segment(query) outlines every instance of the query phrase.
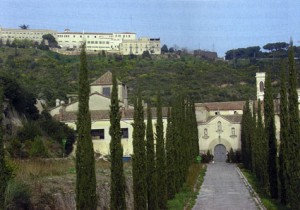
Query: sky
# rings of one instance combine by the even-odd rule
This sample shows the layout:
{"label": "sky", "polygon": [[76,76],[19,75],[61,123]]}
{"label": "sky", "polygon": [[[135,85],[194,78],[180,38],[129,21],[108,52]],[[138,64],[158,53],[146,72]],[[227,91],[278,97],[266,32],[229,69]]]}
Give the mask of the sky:
{"label": "sky", "polygon": [[49,1],[43,0],[1,0],[0,9],[0,25],[4,28],[17,28],[22,24],[26,24],[32,29],[53,29],[59,31],[66,29],[76,32],[135,32],[140,37],[160,38],[162,43],[172,48],[176,45],[180,48],[186,48],[190,50],[198,49],[216,51],[220,57],[224,56],[226,51],[232,49],[253,46],[261,46],[273,42],[289,42],[291,36],[296,46],[300,45],[300,0],[294,0],[84,0],[53,0]]}

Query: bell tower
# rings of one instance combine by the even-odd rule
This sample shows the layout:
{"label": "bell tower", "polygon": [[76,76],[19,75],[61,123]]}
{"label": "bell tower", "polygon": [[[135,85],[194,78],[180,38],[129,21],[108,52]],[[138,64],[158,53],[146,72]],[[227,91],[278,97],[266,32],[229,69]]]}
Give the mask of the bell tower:
{"label": "bell tower", "polygon": [[257,101],[259,98],[262,102],[264,99],[264,95],[265,79],[266,73],[264,72],[257,72],[256,75],[256,81],[257,97]]}

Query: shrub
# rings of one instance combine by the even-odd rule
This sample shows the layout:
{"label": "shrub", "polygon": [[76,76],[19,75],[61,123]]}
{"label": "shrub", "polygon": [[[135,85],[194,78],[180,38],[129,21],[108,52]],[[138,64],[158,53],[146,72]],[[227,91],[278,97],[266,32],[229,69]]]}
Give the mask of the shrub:
{"label": "shrub", "polygon": [[231,148],[229,153],[227,154],[227,158],[226,162],[230,163],[234,163],[235,161],[235,153],[234,153],[232,148]]}
{"label": "shrub", "polygon": [[202,154],[201,157],[202,163],[208,163],[212,161],[213,159],[213,155],[211,155],[209,149],[206,154]]}
{"label": "shrub", "polygon": [[41,136],[41,131],[37,123],[33,121],[28,121],[30,122],[25,123],[23,127],[18,131],[17,135],[19,139],[22,143],[28,140],[34,141],[32,140],[34,140],[36,136]]}
{"label": "shrub", "polygon": [[30,158],[31,157],[38,157],[43,158],[48,157],[48,153],[43,141],[41,137],[37,136],[34,140],[29,151]]}
{"label": "shrub", "polygon": [[17,158],[27,158],[28,156],[28,152],[27,152],[25,144],[20,142],[20,140],[16,138],[14,138],[10,140],[8,145],[7,150],[10,155],[10,157]]}
{"label": "shrub", "polygon": [[30,209],[31,205],[30,200],[30,190],[28,185],[22,182],[15,180],[10,180],[6,189],[5,194],[5,203],[6,209],[13,210],[25,209]]}

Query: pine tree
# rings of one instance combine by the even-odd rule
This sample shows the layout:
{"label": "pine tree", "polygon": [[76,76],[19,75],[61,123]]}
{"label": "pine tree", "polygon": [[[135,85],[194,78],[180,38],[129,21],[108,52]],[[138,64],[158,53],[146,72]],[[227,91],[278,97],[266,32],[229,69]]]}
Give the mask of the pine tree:
{"label": "pine tree", "polygon": [[125,179],[122,159],[123,155],[123,149],[121,143],[121,134],[120,121],[121,117],[118,96],[118,90],[116,77],[114,71],[112,74],[112,82],[113,84],[111,96],[110,117],[110,124],[111,124],[109,132],[111,137],[110,147],[111,161],[111,175],[110,210],[121,210],[126,209],[126,203],[125,196],[126,184]]}
{"label": "pine tree", "polygon": [[136,101],[135,100],[134,113],[133,136],[133,155],[132,162],[133,183],[134,205],[134,210],[140,210],[147,209],[147,191],[146,168],[146,164],[145,141],[145,131],[144,114],[141,97],[140,92]]}
{"label": "pine tree", "polygon": [[175,177],[175,144],[174,137],[173,133],[174,133],[173,123],[171,120],[171,112],[169,108],[168,111],[167,125],[166,134],[166,166],[167,186],[167,193],[168,199],[170,199],[174,198],[176,192]]}
{"label": "pine tree", "polygon": [[286,78],[286,72],[284,67],[282,68],[281,77],[280,99],[280,141],[279,162],[279,167],[280,189],[280,197],[281,203],[286,204],[287,204],[287,185],[288,181],[287,170],[287,163],[288,159],[287,148],[287,144],[289,137],[289,118],[287,102]]}
{"label": "pine tree", "polygon": [[165,149],[164,135],[163,130],[162,111],[161,98],[160,93],[159,91],[157,98],[157,114],[156,135],[156,150],[157,170],[157,174],[158,178],[157,183],[158,205],[158,209],[167,209],[167,189],[166,170]]}
{"label": "pine tree", "polygon": [[287,164],[289,180],[290,181],[288,189],[288,196],[290,205],[292,209],[297,209],[300,205],[300,178],[299,180],[300,174],[300,145],[299,114],[298,105],[297,82],[297,75],[294,62],[294,48],[292,42],[289,49],[289,82],[288,97],[289,121],[289,134],[290,138],[287,142],[287,147],[289,156],[288,157],[288,164]]}
{"label": "pine tree", "polygon": [[4,207],[5,195],[4,195],[6,187],[7,187],[7,183],[10,177],[9,171],[7,169],[5,161],[4,147],[3,138],[2,118],[3,106],[3,89],[4,88],[0,87],[0,209],[4,209]]}
{"label": "pine tree", "polygon": [[77,130],[78,134],[76,154],[76,209],[81,210],[91,209],[92,210],[97,208],[96,186],[95,165],[94,153],[93,146],[91,138],[91,119],[89,109],[89,98],[90,88],[88,80],[87,60],[86,59],[85,44],[83,44],[80,56],[79,88],[79,108],[77,116]]}
{"label": "pine tree", "polygon": [[264,192],[268,192],[267,191],[269,185],[268,170],[268,153],[269,155],[268,148],[268,143],[266,137],[265,131],[262,119],[261,103],[259,99],[258,101],[257,121],[256,139],[257,137],[257,161],[260,163],[256,165],[256,168],[258,176],[257,176],[261,184],[262,188]]}
{"label": "pine tree", "polygon": [[147,144],[146,142],[147,154],[147,190],[148,206],[148,210],[156,210],[157,208],[157,179],[156,162],[155,157],[154,140],[153,131],[152,118],[151,109],[149,105],[147,108],[147,119],[146,136]]}
{"label": "pine tree", "polygon": [[267,74],[265,85],[264,106],[265,128],[267,141],[268,141],[269,150],[268,154],[268,168],[269,178],[270,190],[270,194],[272,198],[277,199],[278,197],[278,185],[277,178],[278,180],[277,171],[277,163],[276,159],[277,151],[276,130],[275,125],[275,118],[274,107],[272,89],[271,82],[271,78],[270,74]]}

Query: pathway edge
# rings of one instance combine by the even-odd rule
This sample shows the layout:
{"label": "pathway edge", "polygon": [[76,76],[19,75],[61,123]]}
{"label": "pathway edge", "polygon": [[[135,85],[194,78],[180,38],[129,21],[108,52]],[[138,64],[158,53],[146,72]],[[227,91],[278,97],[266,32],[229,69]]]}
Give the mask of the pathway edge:
{"label": "pathway edge", "polygon": [[251,195],[252,195],[255,202],[260,210],[267,210],[263,204],[260,198],[253,188],[252,187],[246,178],[241,171],[239,167],[236,166],[236,169],[239,175],[246,187],[249,191]]}

